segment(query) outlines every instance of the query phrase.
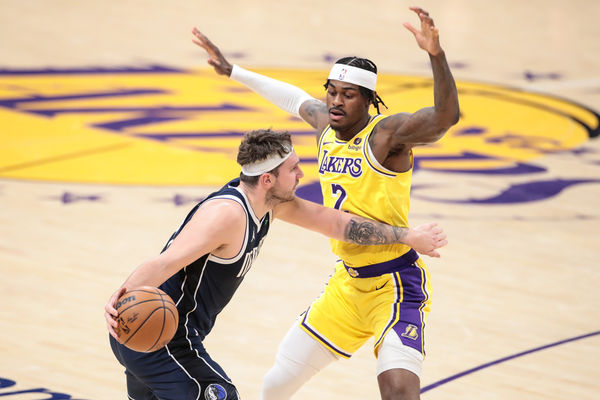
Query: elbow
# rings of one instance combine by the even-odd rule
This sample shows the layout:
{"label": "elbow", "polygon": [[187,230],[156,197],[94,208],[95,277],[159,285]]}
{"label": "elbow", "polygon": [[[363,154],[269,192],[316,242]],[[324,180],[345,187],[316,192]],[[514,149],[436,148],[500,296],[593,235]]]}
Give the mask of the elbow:
{"label": "elbow", "polygon": [[459,122],[460,116],[460,108],[457,100],[441,106],[436,106],[435,108],[433,121],[435,126],[442,130],[446,130]]}
{"label": "elbow", "polygon": [[440,114],[435,125],[436,129],[435,128],[437,140],[439,140],[450,128],[458,123],[460,119],[460,112],[458,108],[456,110],[447,112]]}
{"label": "elbow", "polygon": [[455,111],[452,114],[450,120],[450,125],[448,128],[458,123],[460,119],[460,109],[457,107]]}
{"label": "elbow", "polygon": [[457,107],[451,110],[447,110],[440,114],[439,121],[440,126],[443,130],[447,130],[454,125],[457,124],[460,118],[460,110],[457,105]]}

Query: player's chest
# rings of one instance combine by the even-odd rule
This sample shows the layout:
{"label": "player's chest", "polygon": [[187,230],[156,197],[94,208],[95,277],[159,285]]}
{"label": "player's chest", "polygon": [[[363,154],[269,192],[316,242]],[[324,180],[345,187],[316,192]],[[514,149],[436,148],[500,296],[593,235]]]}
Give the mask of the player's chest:
{"label": "player's chest", "polygon": [[349,142],[341,142],[334,139],[324,139],[319,151],[319,173],[321,177],[329,175],[343,175],[356,178],[362,175],[365,162],[364,158],[362,138],[358,137]]}

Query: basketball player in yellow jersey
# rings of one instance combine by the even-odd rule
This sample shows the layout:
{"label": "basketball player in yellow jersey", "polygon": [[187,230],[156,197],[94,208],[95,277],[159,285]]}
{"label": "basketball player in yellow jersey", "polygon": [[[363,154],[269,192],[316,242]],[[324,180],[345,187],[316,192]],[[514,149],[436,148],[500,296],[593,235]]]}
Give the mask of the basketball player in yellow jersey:
{"label": "basketball player in yellow jersey", "polygon": [[[231,65],[222,55],[219,49],[198,30],[194,28],[194,42],[205,49],[209,56],[208,62],[218,72],[245,85],[281,108],[302,118],[318,131],[319,173],[325,205],[399,226],[408,226],[409,195],[413,162],[412,147],[435,142],[459,119],[459,107],[456,87],[439,40],[438,31],[427,11],[413,7],[420,20],[420,30],[405,22],[405,27],[414,34],[418,45],[429,54],[434,78],[434,105],[413,113],[399,113],[387,117],[379,114],[380,97],[376,93],[377,69],[371,60],[355,57],[342,58],[332,67],[325,85],[327,91],[326,104],[315,99],[299,88]],[[425,351],[425,319],[429,310],[430,290],[426,266],[412,248],[402,245],[380,247],[349,245],[332,239],[332,248],[340,260],[322,295],[303,313],[280,344],[275,364],[264,378],[261,396],[264,400],[287,399],[317,372],[336,359],[350,356],[372,336],[375,340],[378,382],[382,399],[418,399],[420,395],[420,374]],[[378,111],[376,116],[369,114],[371,104]]]}

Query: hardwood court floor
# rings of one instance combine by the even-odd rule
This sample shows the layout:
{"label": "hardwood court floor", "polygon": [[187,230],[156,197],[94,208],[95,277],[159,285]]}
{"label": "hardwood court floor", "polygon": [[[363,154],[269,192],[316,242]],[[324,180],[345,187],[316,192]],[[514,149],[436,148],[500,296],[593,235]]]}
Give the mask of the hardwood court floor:
{"label": "hardwood court floor", "polygon": [[[596,138],[558,151],[549,151],[528,161],[542,172],[521,175],[446,173],[425,164],[413,177],[416,189],[411,207],[411,224],[437,220],[446,230],[450,242],[439,259],[426,258],[434,288],[432,312],[428,321],[428,353],[422,377],[423,399],[598,399],[600,391],[600,296],[599,204],[600,194],[600,143]],[[11,109],[5,101],[0,112],[2,143],[8,143],[0,160],[0,285],[0,397],[34,399],[23,391],[41,389],[82,399],[126,399],[124,374],[110,351],[103,316],[103,304],[134,267],[160,249],[196,199],[210,192],[215,186],[89,183],[57,179],[16,178],[14,174],[32,166],[9,164],[10,152],[39,151],[54,132],[39,131],[35,141],[14,140],[32,124],[18,106]],[[191,44],[190,27],[199,26],[238,64],[258,68],[328,70],[333,58],[351,53],[373,58],[383,74],[431,77],[427,58],[400,23],[417,21],[405,2],[240,1],[210,2],[124,0],[114,4],[96,0],[81,1],[4,0],[0,5],[0,70],[109,68],[160,65],[183,69],[204,68],[206,58]],[[457,81],[490,84],[560,98],[589,110],[600,111],[600,3],[581,0],[518,1],[426,0],[419,4],[433,16]],[[279,341],[298,314],[319,294],[334,262],[326,237],[276,222],[256,264],[205,343],[211,354],[226,369],[245,399],[257,399],[263,374],[269,369]],[[379,399],[370,342],[350,360],[341,361],[322,372],[298,392],[297,399]],[[496,119],[535,131],[536,117],[515,119],[516,109],[485,110]],[[0,102],[18,93],[21,97],[37,94],[3,73]],[[574,120],[563,129],[566,137],[580,125]],[[462,134],[474,133],[474,127],[461,125]],[[502,134],[519,136],[520,132],[503,128]],[[476,203],[497,196],[502,200]],[[214,91],[215,99],[226,94]]]}

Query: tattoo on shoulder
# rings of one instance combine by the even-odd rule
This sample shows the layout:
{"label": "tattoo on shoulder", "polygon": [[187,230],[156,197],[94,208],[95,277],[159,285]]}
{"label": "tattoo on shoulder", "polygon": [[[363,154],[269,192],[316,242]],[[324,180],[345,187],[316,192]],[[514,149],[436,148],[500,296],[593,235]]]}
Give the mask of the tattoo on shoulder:
{"label": "tattoo on shoulder", "polygon": [[[402,243],[402,239],[406,236],[406,228],[390,227],[371,221],[359,221],[353,218],[346,227],[345,233],[345,237],[354,243],[362,245],[377,245],[395,243]],[[391,228],[391,238],[386,233],[386,228]]]}

